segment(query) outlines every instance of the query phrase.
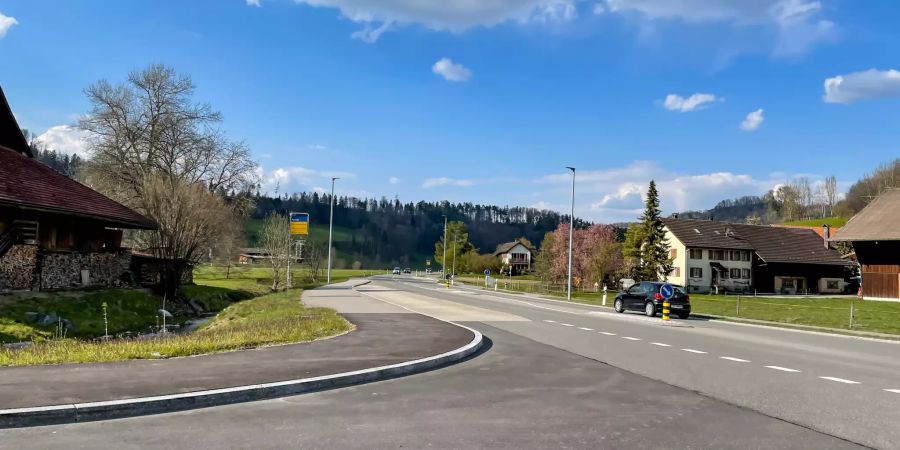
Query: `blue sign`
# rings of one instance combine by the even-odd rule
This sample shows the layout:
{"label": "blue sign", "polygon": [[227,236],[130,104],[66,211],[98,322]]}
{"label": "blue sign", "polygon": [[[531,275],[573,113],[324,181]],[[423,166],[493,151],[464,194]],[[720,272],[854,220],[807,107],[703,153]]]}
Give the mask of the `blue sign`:
{"label": "blue sign", "polygon": [[487,269],[484,271],[484,275],[487,276],[489,276],[491,272],[489,271],[491,270]]}
{"label": "blue sign", "polygon": [[660,293],[665,300],[669,300],[670,299],[674,296],[675,292],[675,290],[673,286],[667,283],[663,284],[660,288]]}

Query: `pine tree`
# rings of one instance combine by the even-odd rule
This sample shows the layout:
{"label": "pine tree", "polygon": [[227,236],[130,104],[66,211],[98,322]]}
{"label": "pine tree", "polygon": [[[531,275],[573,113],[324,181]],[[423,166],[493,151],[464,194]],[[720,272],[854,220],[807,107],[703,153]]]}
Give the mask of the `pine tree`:
{"label": "pine tree", "polygon": [[647,193],[645,210],[641,218],[641,223],[643,242],[641,246],[639,272],[641,279],[654,281],[660,279],[665,280],[673,268],[673,261],[669,254],[670,250],[669,243],[666,236],[659,206],[659,196],[655,182],[651,179]]}

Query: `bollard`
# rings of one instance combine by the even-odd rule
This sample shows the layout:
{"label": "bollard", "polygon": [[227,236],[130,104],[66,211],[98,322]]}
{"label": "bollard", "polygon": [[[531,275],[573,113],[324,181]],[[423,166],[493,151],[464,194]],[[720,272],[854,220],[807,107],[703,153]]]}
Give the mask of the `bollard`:
{"label": "bollard", "polygon": [[665,321],[669,321],[670,319],[670,305],[671,307],[669,300],[664,300],[662,314],[662,320]]}
{"label": "bollard", "polygon": [[602,300],[602,306],[606,306],[607,300],[607,287],[604,283],[603,287]]}
{"label": "bollard", "polygon": [[736,305],[736,317],[740,317],[740,305],[741,297],[742,296],[738,295]]}

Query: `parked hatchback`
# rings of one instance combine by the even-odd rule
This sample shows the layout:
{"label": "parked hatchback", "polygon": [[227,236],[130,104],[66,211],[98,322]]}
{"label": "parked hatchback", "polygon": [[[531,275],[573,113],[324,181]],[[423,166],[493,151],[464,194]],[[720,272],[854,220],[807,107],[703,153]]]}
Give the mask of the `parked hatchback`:
{"label": "parked hatchback", "polygon": [[[616,312],[622,313],[627,310],[644,312],[648,316],[653,317],[662,312],[664,299],[659,289],[666,283],[658,282],[640,282],[623,291],[618,292],[615,298],[614,307]],[[682,286],[672,284],[675,294],[669,301],[671,314],[681,319],[688,319],[691,309],[689,296]]]}

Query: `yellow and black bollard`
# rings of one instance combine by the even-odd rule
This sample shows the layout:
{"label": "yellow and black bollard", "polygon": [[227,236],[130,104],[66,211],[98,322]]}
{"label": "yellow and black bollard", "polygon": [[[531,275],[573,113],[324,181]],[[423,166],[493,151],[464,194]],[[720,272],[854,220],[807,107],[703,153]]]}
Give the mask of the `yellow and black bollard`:
{"label": "yellow and black bollard", "polygon": [[664,300],[663,304],[662,315],[662,320],[665,321],[669,321],[670,319],[670,305],[671,307],[669,300]]}

